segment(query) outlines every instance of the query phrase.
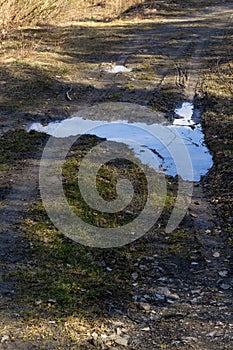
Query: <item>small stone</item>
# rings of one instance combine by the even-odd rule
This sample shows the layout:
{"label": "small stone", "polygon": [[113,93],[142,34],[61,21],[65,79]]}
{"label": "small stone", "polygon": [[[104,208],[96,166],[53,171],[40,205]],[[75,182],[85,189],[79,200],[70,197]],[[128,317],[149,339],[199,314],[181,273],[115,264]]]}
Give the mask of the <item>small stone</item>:
{"label": "small stone", "polygon": [[122,330],[118,327],[116,329],[116,333],[119,337],[122,333]]}
{"label": "small stone", "polygon": [[172,343],[172,345],[176,346],[182,343],[182,341],[180,340],[173,340]]}
{"label": "small stone", "polygon": [[140,330],[142,331],[150,332],[148,331],[150,331],[150,327],[145,327]]}
{"label": "small stone", "polygon": [[190,216],[193,218],[197,218],[198,216],[198,215],[192,212],[191,211]]}
{"label": "small stone", "polygon": [[135,280],[138,278],[138,274],[139,273],[135,272],[131,274],[132,279]]}
{"label": "small stone", "polygon": [[167,297],[176,299],[180,299],[180,298],[177,294],[173,293],[166,287],[159,287],[158,290],[159,288],[159,292]]}
{"label": "small stone", "polygon": [[95,332],[92,333],[92,338],[96,341],[98,337],[98,334]]}
{"label": "small stone", "polygon": [[169,279],[166,277],[160,277],[158,280],[158,281],[165,282]]}
{"label": "small stone", "polygon": [[201,299],[201,297],[199,297],[191,299],[191,303],[194,304],[198,303]]}
{"label": "small stone", "polygon": [[219,252],[215,252],[213,255],[213,257],[218,258],[220,257],[220,253]]}
{"label": "small stone", "polygon": [[108,267],[105,269],[109,272],[113,271],[112,270],[112,268]]}
{"label": "small stone", "polygon": [[112,333],[112,334],[108,336],[108,339],[115,341],[115,339],[119,336],[115,333]]}
{"label": "small stone", "polygon": [[147,269],[149,268],[145,265],[139,265],[140,270],[145,271],[149,270]]}
{"label": "small stone", "polygon": [[214,337],[216,335],[217,331],[216,329],[215,331],[211,332],[205,335],[208,337]]}
{"label": "small stone", "polygon": [[226,290],[227,290],[231,288],[232,287],[228,284],[223,284],[219,286],[223,289]]}
{"label": "small stone", "polygon": [[156,294],[154,295],[157,299],[161,300],[165,300],[165,296],[158,293],[154,293]]}
{"label": "small stone", "polygon": [[3,343],[11,339],[10,338],[8,335],[3,335],[1,339],[1,343]]}
{"label": "small stone", "polygon": [[134,215],[134,212],[127,210],[124,212],[128,215]]}
{"label": "small stone", "polygon": [[50,299],[49,298],[48,303],[53,304],[55,304],[57,302],[56,299]]}
{"label": "small stone", "polygon": [[182,337],[182,341],[185,343],[190,343],[191,344],[198,341],[198,338],[194,337]]}
{"label": "small stone", "polygon": [[107,338],[107,335],[105,334],[101,334],[101,338],[104,340],[108,339]]}
{"label": "small stone", "polygon": [[224,277],[226,277],[228,275],[228,271],[226,270],[222,270],[224,271],[219,271],[218,275],[219,273],[219,276]]}
{"label": "small stone", "polygon": [[197,290],[191,290],[191,294],[200,294],[201,292],[201,290],[199,289],[195,289]]}
{"label": "small stone", "polygon": [[120,329],[122,330],[122,332],[126,334],[127,332],[128,334],[128,330],[125,328]]}
{"label": "small stone", "polygon": [[147,294],[146,293],[143,297],[146,299],[150,299],[150,296]]}
{"label": "small stone", "polygon": [[175,302],[175,300],[173,299],[167,299],[167,302],[171,304],[174,304]]}
{"label": "small stone", "polygon": [[115,341],[116,344],[124,346],[128,346],[129,341],[129,337],[127,336],[123,336],[125,337],[118,337]]}
{"label": "small stone", "polygon": [[141,302],[140,304],[139,304],[141,309],[146,311],[150,311],[151,307],[150,308],[150,304]]}

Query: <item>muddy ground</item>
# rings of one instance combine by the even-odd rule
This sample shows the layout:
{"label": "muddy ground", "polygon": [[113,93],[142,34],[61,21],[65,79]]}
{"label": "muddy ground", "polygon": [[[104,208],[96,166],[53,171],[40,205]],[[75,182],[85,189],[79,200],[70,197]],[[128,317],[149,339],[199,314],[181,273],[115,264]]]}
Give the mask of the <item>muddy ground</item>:
{"label": "muddy ground", "polygon": [[[232,187],[233,183],[232,164],[232,69],[232,3],[228,1],[192,1],[192,10],[178,1],[148,1],[145,5],[132,9],[113,21],[96,19],[88,22],[67,21],[57,24],[18,29],[3,36],[1,41],[0,130],[0,210],[1,214],[0,233],[0,288],[1,292],[0,349],[186,349],[209,350],[232,349],[233,320],[232,315],[232,291],[233,287],[232,268]],[[165,234],[164,224],[172,205],[172,199],[158,224],[146,236],[122,248],[103,250],[83,247],[63,237],[50,222],[42,206],[38,186],[39,161],[48,136],[33,132],[29,134],[24,130],[35,120],[44,123],[65,119],[82,109],[103,102],[132,102],[164,113],[168,120],[172,120],[174,108],[184,100],[194,100],[195,105],[203,110],[202,119],[206,142],[215,162],[208,174],[195,184],[192,202],[184,220],[172,234]],[[115,64],[125,64],[132,73],[107,74],[106,69]],[[92,145],[93,137],[83,139],[84,145]],[[102,10],[98,7],[95,12],[100,16]]]}

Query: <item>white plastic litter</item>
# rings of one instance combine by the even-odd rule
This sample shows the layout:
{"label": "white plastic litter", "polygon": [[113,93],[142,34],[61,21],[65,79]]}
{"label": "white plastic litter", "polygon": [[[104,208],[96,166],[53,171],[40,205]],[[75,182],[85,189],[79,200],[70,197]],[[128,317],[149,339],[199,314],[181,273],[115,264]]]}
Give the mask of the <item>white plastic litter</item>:
{"label": "white plastic litter", "polygon": [[132,71],[132,69],[131,68],[127,68],[123,65],[115,65],[114,67],[110,69],[106,69],[106,72],[111,73],[128,73]]}

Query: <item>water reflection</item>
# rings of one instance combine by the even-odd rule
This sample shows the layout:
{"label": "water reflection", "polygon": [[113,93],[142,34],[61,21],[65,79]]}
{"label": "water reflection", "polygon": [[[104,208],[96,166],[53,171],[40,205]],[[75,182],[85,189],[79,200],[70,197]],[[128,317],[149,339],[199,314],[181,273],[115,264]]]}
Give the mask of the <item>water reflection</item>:
{"label": "water reflection", "polygon": [[[135,154],[139,157],[142,163],[151,165],[157,171],[163,171],[167,174],[174,176],[178,173],[184,180],[195,181],[199,181],[201,176],[206,174],[212,165],[212,158],[204,142],[204,137],[200,123],[197,123],[193,120],[194,110],[193,104],[189,102],[184,102],[181,107],[175,109],[175,118],[173,123],[165,126],[162,119],[161,123],[157,122],[149,125],[143,122],[130,122],[124,119],[112,120],[114,121],[86,119],[78,115],[60,122],[52,122],[45,126],[40,123],[33,123],[28,130],[34,130],[61,138],[83,134],[90,134],[113,141],[124,143],[134,150]],[[193,172],[187,168],[187,160],[184,155],[184,145],[191,159]]]}

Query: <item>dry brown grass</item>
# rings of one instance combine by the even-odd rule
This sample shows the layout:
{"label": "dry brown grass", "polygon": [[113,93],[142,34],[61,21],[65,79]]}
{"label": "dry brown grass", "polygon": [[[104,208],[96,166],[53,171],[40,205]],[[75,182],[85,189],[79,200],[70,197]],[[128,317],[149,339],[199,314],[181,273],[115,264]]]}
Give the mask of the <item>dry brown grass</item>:
{"label": "dry brown grass", "polygon": [[59,13],[65,8],[68,2],[67,0],[40,0],[42,1],[34,0],[0,0],[0,27],[5,28],[14,27],[20,25],[31,23],[42,20],[48,20],[55,17]]}
{"label": "dry brown grass", "polygon": [[143,0],[114,0],[116,1],[98,0],[39,0],[0,0],[0,28],[3,32],[9,28],[14,27],[14,28],[20,25],[34,24],[38,22],[47,22],[53,20],[57,20],[61,18],[59,15],[62,13],[62,17],[67,19],[74,17],[77,19],[86,19],[84,18],[95,19],[107,16],[111,17],[119,14],[131,6],[136,5],[143,2]]}
{"label": "dry brown grass", "polygon": [[97,0],[82,0],[78,1],[74,1],[75,4],[79,6],[80,9],[85,9],[87,14],[93,13],[94,14],[98,13],[98,8],[104,12],[105,16],[116,16],[123,12],[132,6],[137,5],[145,1],[143,0],[109,0],[101,0],[103,1]]}

